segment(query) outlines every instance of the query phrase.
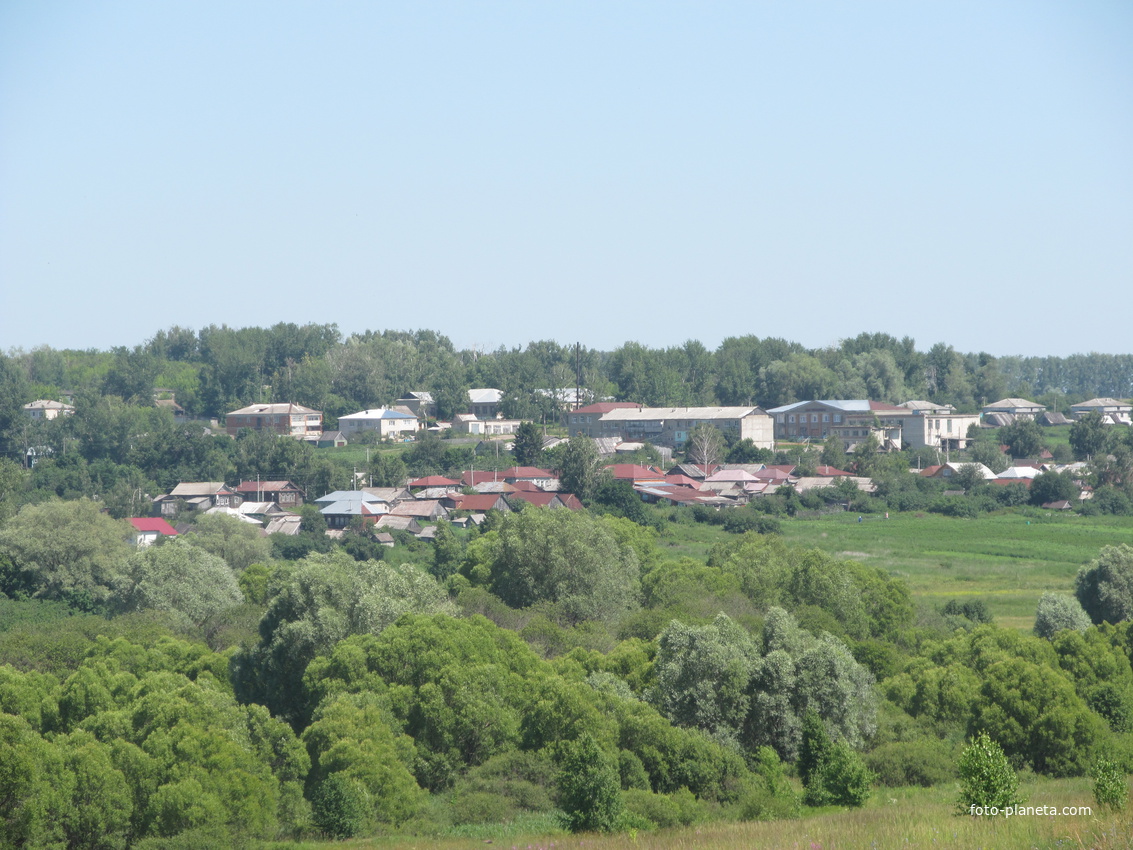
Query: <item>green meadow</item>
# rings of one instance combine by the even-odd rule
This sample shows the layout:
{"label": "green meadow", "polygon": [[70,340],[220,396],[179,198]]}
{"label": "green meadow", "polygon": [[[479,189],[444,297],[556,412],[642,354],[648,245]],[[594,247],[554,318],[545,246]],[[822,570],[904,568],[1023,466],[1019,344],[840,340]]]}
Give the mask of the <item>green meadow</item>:
{"label": "green meadow", "polygon": [[[1095,557],[1102,546],[1133,543],[1133,519],[1117,517],[1085,517],[1030,509],[962,519],[924,513],[877,515],[837,514],[814,518],[782,519],[782,536],[794,544],[821,549],[835,556],[861,561],[905,580],[916,599],[937,606],[953,598],[983,600],[1000,625],[1030,630],[1039,596],[1046,591],[1072,592],[1077,568]],[[711,546],[728,536],[719,526],[671,524],[659,543],[670,557],[705,557]]]}
{"label": "green meadow", "polygon": [[[832,809],[815,812],[801,819],[766,822],[716,822],[650,832],[632,832],[609,835],[573,834],[538,827],[536,822],[464,828],[462,834],[421,837],[391,836],[334,843],[343,850],[408,850],[412,848],[450,850],[491,846],[515,850],[692,850],[730,850],[734,848],[758,848],[762,850],[882,850],[886,848],[930,848],[934,850],[1011,850],[1061,848],[1112,850],[1133,848],[1133,817],[1128,813],[1112,814],[1096,809],[1087,778],[1050,780],[1030,776],[1020,786],[1029,807],[1053,807],[1059,814],[1024,814],[1014,817],[973,817],[954,814],[955,790],[951,787],[879,789],[861,810]],[[273,846],[281,850],[313,850],[329,846],[323,841]],[[1079,813],[1062,813],[1073,806]]]}

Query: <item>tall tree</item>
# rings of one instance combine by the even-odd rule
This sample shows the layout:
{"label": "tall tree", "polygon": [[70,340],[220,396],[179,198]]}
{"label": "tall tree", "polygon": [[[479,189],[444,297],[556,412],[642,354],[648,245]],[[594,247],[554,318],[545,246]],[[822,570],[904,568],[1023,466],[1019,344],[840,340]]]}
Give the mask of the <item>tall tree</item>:
{"label": "tall tree", "polygon": [[595,442],[590,437],[574,436],[568,441],[563,457],[560,478],[562,489],[577,496],[584,501],[589,501],[594,495],[600,469],[600,462]]}
{"label": "tall tree", "polygon": [[538,426],[532,422],[522,422],[516,431],[513,446],[513,453],[517,465],[524,466],[538,466],[543,452],[543,440]]}

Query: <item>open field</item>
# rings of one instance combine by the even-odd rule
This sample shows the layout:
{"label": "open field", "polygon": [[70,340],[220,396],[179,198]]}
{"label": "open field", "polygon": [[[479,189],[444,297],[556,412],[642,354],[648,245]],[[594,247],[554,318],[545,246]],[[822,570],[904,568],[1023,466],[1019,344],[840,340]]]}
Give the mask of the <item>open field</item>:
{"label": "open field", "polygon": [[[385,838],[334,843],[344,850],[401,850],[432,848],[443,850],[468,850],[490,846],[520,850],[690,850],[729,850],[742,847],[763,850],[883,850],[887,848],[926,848],[952,850],[1038,848],[1094,848],[1112,850],[1133,848],[1133,816],[1100,813],[1044,815],[1029,814],[1012,817],[970,817],[951,814],[956,792],[949,785],[928,789],[882,789],[860,810],[822,812],[797,821],[707,824],[677,829],[605,836],[556,832],[523,834],[484,826],[465,837]],[[1088,779],[1047,780],[1041,779],[1021,786],[1028,806],[1094,807]],[[280,850],[316,849],[328,844],[277,845]]]}
{"label": "open field", "polygon": [[[983,598],[998,624],[1030,630],[1038,598],[1047,590],[1072,592],[1075,572],[1105,545],[1133,544],[1133,519],[1116,517],[1081,517],[1029,509],[1024,513],[991,514],[974,519],[959,519],[924,513],[893,514],[887,521],[883,515],[864,515],[860,524],[856,514],[844,513],[809,519],[782,519],[782,534],[787,541],[872,565],[904,579],[917,599],[938,605],[952,598]],[[729,536],[717,525],[672,525],[660,544],[667,557],[705,557],[713,544]]]}

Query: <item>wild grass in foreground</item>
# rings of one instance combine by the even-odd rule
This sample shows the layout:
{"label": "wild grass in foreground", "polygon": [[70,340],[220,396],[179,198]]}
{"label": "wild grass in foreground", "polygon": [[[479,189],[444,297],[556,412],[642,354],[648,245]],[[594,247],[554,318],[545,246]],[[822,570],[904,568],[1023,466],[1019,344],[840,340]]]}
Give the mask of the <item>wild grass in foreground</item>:
{"label": "wild grass in foreground", "polygon": [[[608,835],[574,835],[553,831],[516,832],[504,827],[484,827],[484,832],[461,837],[385,837],[363,841],[337,842],[334,846],[349,850],[402,850],[432,848],[455,850],[490,847],[519,850],[729,850],[741,847],[762,850],[884,850],[888,848],[926,848],[950,850],[1016,850],[1070,848],[1077,850],[1130,850],[1133,846],[1133,813],[1114,815],[1097,811],[1087,779],[1051,780],[1040,779],[1023,785],[1027,806],[1092,807],[1094,814],[1049,816],[975,817],[953,814],[957,792],[951,785],[927,789],[880,790],[862,810],[826,810],[795,821],[705,824],[681,829]],[[308,843],[300,845],[275,845],[280,850],[326,848],[328,844]]]}

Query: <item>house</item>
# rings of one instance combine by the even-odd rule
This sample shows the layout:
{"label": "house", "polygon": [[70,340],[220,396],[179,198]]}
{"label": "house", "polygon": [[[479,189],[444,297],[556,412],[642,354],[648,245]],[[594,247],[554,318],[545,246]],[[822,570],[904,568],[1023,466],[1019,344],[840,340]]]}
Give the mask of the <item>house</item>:
{"label": "house", "polygon": [[382,407],[369,409],[338,417],[339,429],[349,438],[366,431],[376,432],[383,439],[397,439],[403,435],[411,435],[420,429],[420,422],[417,416]]}
{"label": "house", "polygon": [[616,481],[624,481],[634,485],[662,486],[666,484],[666,475],[652,468],[634,464],[613,464],[604,467]]}
{"label": "house", "polygon": [[562,416],[562,423],[571,436],[584,436],[594,438],[601,436],[599,422],[602,416],[614,410],[640,410],[643,405],[631,402],[599,402],[565,412]]}
{"label": "house", "polygon": [[499,472],[499,478],[509,484],[515,485],[521,482],[528,482],[532,483],[542,490],[557,490],[559,486],[559,478],[554,472],[536,467],[528,466],[515,466]]}
{"label": "house", "polygon": [[345,447],[348,443],[346,436],[342,431],[336,430],[334,431],[324,431],[316,436],[309,436],[303,439],[308,442],[313,443],[316,448],[338,448]]}
{"label": "house", "polygon": [[390,509],[389,505],[363,490],[334,491],[316,500],[315,504],[319,506],[320,512],[325,518],[330,529],[343,529],[355,518],[372,521],[388,513]]}
{"label": "house", "polygon": [[407,486],[411,489],[424,488],[437,488],[458,489],[462,486],[461,482],[438,475],[432,475],[410,481]]}
{"label": "house", "polygon": [[234,436],[243,428],[297,437],[316,436],[323,432],[323,413],[294,403],[254,404],[229,413],[226,417],[226,430],[229,436]]}
{"label": "house", "polygon": [[1029,400],[1018,398],[1004,398],[982,408],[984,424],[998,426],[1007,425],[1021,419],[1036,419],[1047,409],[1043,406]]}
{"label": "house", "polygon": [[177,532],[164,518],[156,517],[148,518],[131,518],[127,520],[134,529],[132,544],[138,548],[146,548],[154,543],[159,539],[177,537]]}
{"label": "house", "polygon": [[188,418],[185,409],[178,404],[175,398],[175,393],[172,389],[164,388],[154,388],[154,404],[157,409],[169,411],[172,415],[175,422],[185,422]]}
{"label": "house", "polygon": [[391,508],[389,513],[393,516],[414,518],[418,520],[433,521],[446,518],[450,511],[443,506],[440,500],[408,500],[399,503]]}
{"label": "house", "polygon": [[436,405],[431,393],[423,391],[410,392],[395,401],[395,407],[403,407],[419,419],[430,419],[436,417]]}
{"label": "house", "polygon": [[170,493],[159,496],[153,501],[163,517],[176,516],[180,505],[189,510],[206,510],[213,507],[237,507],[242,500],[241,496],[222,482],[184,482],[177,485]]}
{"label": "house", "polygon": [[566,508],[572,510],[582,510],[582,504],[571,494],[561,494],[550,492],[519,491],[509,495],[508,499],[515,501],[521,501],[533,506],[553,509]]}
{"label": "house", "polygon": [[[928,401],[912,400],[898,406],[908,411],[907,415],[895,414],[901,426],[903,444],[913,449],[926,447],[950,450],[963,450],[969,447],[968,433],[970,429],[979,427],[981,419],[978,414],[958,414],[951,405],[938,405]],[[888,421],[893,421],[893,414],[883,416]]]}
{"label": "house", "polygon": [[496,419],[499,412],[499,407],[503,394],[501,390],[492,388],[476,388],[468,390],[469,407],[467,412],[479,419]]}
{"label": "house", "polygon": [[453,510],[483,513],[493,509],[505,512],[511,512],[510,507],[502,494],[497,493],[477,494],[467,494],[452,493],[443,501],[448,507]]}
{"label": "house", "polygon": [[1093,412],[1100,413],[1107,424],[1119,424],[1130,425],[1133,412],[1133,405],[1128,404],[1109,397],[1091,399],[1071,406],[1071,412],[1075,419],[1080,419],[1083,415]]}
{"label": "house", "polygon": [[288,536],[294,536],[300,534],[302,517],[296,514],[287,513],[274,516],[265,523],[264,534],[280,534]]}
{"label": "house", "polygon": [[798,401],[767,411],[774,419],[774,433],[776,438],[800,442],[823,442],[830,436],[836,436],[841,440],[845,451],[849,451],[873,435],[882,451],[899,451],[902,447],[901,417],[910,414],[908,409],[864,399]]}
{"label": "house", "polygon": [[614,409],[602,415],[598,424],[600,437],[619,437],[628,441],[648,441],[657,445],[675,448],[683,447],[692,429],[701,424],[711,425],[737,440],[750,439],[760,448],[774,448],[774,431],[772,418],[759,407],[715,407],[643,408],[637,409],[627,408]]}
{"label": "house", "polygon": [[25,415],[34,420],[42,421],[53,420],[60,416],[68,416],[74,414],[75,408],[71,405],[52,400],[44,400],[40,399],[21,406]]}
{"label": "house", "polygon": [[457,433],[466,433],[470,435],[489,436],[507,435],[515,434],[523,420],[494,419],[482,419],[473,414],[467,414],[457,414],[452,421],[452,432]]}
{"label": "house", "polygon": [[387,514],[377,518],[374,522],[373,527],[374,531],[380,530],[387,532],[399,530],[406,531],[415,535],[421,531],[422,527],[415,517],[398,516]]}
{"label": "house", "polygon": [[978,468],[982,478],[989,481],[997,477],[990,469],[981,463],[969,462],[950,462],[945,464],[928,466],[919,474],[923,477],[946,479],[950,479],[957,475],[965,467],[972,466]]}
{"label": "house", "polygon": [[235,489],[242,499],[261,502],[270,501],[277,503],[282,509],[292,509],[301,506],[304,502],[304,494],[302,490],[290,481],[282,480],[269,480],[267,481],[242,481]]}

